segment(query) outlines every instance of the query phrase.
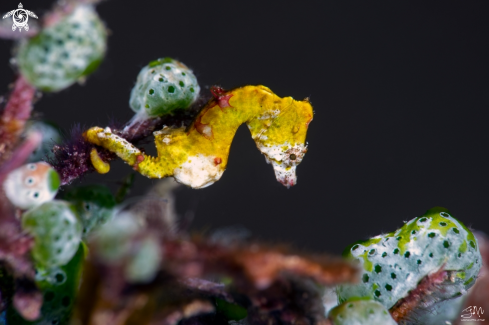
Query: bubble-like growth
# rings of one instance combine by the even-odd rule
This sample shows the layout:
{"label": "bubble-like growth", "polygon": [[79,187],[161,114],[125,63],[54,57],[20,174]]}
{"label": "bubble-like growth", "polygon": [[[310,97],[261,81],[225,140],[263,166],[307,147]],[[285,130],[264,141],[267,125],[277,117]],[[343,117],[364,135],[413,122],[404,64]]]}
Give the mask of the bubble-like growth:
{"label": "bubble-like growth", "polygon": [[82,225],[75,215],[73,209],[68,202],[58,200],[54,200],[45,203],[37,207],[26,212],[22,217],[22,228],[34,237],[35,243],[31,251],[32,256],[38,267],[49,269],[58,266],[64,265],[70,261],[76,252],[80,243],[82,234]]}
{"label": "bubble-like growth", "polygon": [[12,204],[21,209],[29,209],[37,206],[54,198],[60,185],[60,179],[58,173],[48,164],[44,162],[37,162],[24,165],[10,172],[3,185],[7,197],[11,202]]}
{"label": "bubble-like growth", "polygon": [[55,157],[52,151],[53,145],[62,141],[62,138],[58,128],[52,124],[45,122],[40,121],[36,121],[31,124],[27,127],[27,132],[34,131],[39,131],[42,135],[42,141],[40,145],[33,151],[27,160],[27,162],[38,162],[40,161]]}
{"label": "bubble-like growth", "polygon": [[69,201],[74,208],[77,215],[83,224],[83,236],[89,235],[95,228],[100,226],[110,220],[114,212],[114,208],[116,204],[115,199],[110,190],[106,187],[102,185],[89,185],[70,189],[66,191],[63,197],[64,200]]}
{"label": "bubble-like growth", "polygon": [[85,252],[83,244],[79,244],[76,253],[67,264],[50,272],[50,277],[42,279],[36,279],[36,283],[38,287],[43,295],[43,304],[41,308],[41,317],[33,322],[24,320],[11,305],[8,307],[6,315],[7,324],[26,325],[56,325],[69,324],[76,296],[78,291]]}
{"label": "bubble-like growth", "polygon": [[99,258],[107,263],[119,263],[130,252],[132,243],[130,239],[141,230],[141,225],[131,213],[125,211],[118,214],[109,222],[100,227],[94,234],[92,238],[92,242],[95,248],[93,251]]}
{"label": "bubble-like growth", "polygon": [[184,109],[190,106],[198,97],[200,90],[196,77],[190,69],[182,63],[170,58],[163,58],[151,62],[140,71],[135,85],[131,92],[130,101],[130,106],[133,111],[144,116],[153,117],[160,116],[171,113],[178,109]]}
{"label": "bubble-like growth", "polygon": [[333,325],[395,325],[397,324],[386,309],[381,303],[367,299],[352,299],[337,306],[330,311],[328,318],[332,321]]}
{"label": "bubble-like growth", "polygon": [[32,85],[44,91],[59,91],[71,85],[83,77],[87,76],[96,70],[103,58],[106,50],[106,43],[107,33],[103,23],[92,6],[86,5],[79,5],[73,12],[53,25],[45,28],[36,36],[21,43],[18,52],[18,62],[21,72]]}
{"label": "bubble-like growth", "polygon": [[399,300],[406,296],[410,290],[416,288],[418,282],[426,276],[439,270],[453,271],[453,281],[437,294],[437,298],[441,300],[452,298],[464,294],[474,283],[481,266],[481,257],[476,238],[469,229],[456,219],[444,208],[434,208],[427,211],[423,216],[413,219],[394,232],[374,237],[366,241],[358,242],[347,248],[344,253],[345,257],[358,260],[363,267],[363,275],[360,282],[355,285],[342,285],[338,287],[339,302],[355,297],[368,297],[381,302],[388,310]]}
{"label": "bubble-like growth", "polygon": [[162,253],[158,241],[153,237],[147,237],[141,241],[133,251],[125,268],[125,277],[130,282],[148,282],[154,279],[160,266]]}

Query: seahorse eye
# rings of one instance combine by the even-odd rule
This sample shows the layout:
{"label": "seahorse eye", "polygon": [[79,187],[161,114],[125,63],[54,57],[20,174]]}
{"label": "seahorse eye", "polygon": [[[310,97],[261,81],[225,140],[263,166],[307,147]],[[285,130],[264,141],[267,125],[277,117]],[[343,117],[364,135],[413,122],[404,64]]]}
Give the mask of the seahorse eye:
{"label": "seahorse eye", "polygon": [[290,160],[296,160],[297,158],[298,157],[294,154],[291,154],[289,157]]}

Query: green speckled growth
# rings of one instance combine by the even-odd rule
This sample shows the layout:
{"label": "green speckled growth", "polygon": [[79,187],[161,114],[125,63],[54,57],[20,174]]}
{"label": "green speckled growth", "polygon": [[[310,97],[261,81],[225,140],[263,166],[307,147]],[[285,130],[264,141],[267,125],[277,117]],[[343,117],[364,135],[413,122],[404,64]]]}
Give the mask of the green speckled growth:
{"label": "green speckled growth", "polygon": [[72,207],[66,202],[57,200],[53,200],[45,203],[24,213],[22,217],[22,228],[34,237],[35,243],[31,251],[33,259],[38,267],[48,269],[55,267],[64,265],[70,261],[77,250],[81,240],[82,230],[82,225],[75,215]]}
{"label": "green speckled growth", "polygon": [[164,58],[150,62],[147,66],[142,69],[137,78],[137,82],[131,92],[130,101],[130,106],[132,110],[139,114],[143,114],[149,117],[153,117],[160,116],[171,113],[178,109],[184,109],[188,107],[197,99],[200,89],[196,78],[192,71],[181,62],[168,58]]}
{"label": "green speckled growth", "polygon": [[51,26],[43,29],[40,34],[21,43],[18,52],[18,62],[21,72],[32,85],[44,91],[59,91],[68,87],[83,77],[88,75],[96,69],[105,55],[107,34],[103,24],[92,6],[80,5],[70,15]]}
{"label": "green speckled growth", "polygon": [[92,230],[108,221],[113,216],[115,204],[115,199],[110,190],[106,187],[102,185],[89,185],[87,186],[81,186],[68,190],[63,197],[65,200],[70,202],[75,209],[77,215],[83,224],[83,236],[90,234]]}
{"label": "green speckled growth", "polygon": [[70,319],[76,296],[78,291],[81,274],[85,253],[84,245],[80,244],[75,254],[68,264],[59,268],[52,270],[48,277],[42,278],[37,277],[36,282],[43,295],[43,304],[41,308],[41,315],[40,319],[31,322],[25,320],[17,313],[15,309],[10,306],[7,310],[6,320],[7,324],[24,325],[65,325],[69,324]]}
{"label": "green speckled growth", "polygon": [[395,325],[397,324],[392,318],[384,306],[380,303],[372,300],[362,299],[352,299],[332,309],[329,314],[329,318],[334,325]]}
{"label": "green speckled growth", "polygon": [[377,236],[369,240],[355,243],[347,248],[344,253],[345,257],[358,260],[363,267],[364,271],[360,283],[356,285],[343,285],[338,288],[339,301],[342,302],[353,297],[369,297],[381,302],[386,308],[390,308],[400,299],[406,296],[410,290],[414,289],[419,281],[425,276],[437,271],[443,266],[445,270],[457,271],[455,277],[455,282],[446,287],[441,298],[451,298],[465,293],[468,288],[472,286],[481,266],[481,258],[476,239],[470,230],[449,214],[448,210],[441,208],[433,208],[420,217],[411,220],[395,232]]}

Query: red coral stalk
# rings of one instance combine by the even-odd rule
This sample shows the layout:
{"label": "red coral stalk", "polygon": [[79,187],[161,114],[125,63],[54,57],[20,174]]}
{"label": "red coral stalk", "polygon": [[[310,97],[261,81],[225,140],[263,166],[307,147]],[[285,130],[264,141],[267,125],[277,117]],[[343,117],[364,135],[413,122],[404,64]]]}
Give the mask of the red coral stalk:
{"label": "red coral stalk", "polygon": [[17,144],[20,136],[24,129],[26,121],[30,118],[32,107],[32,103],[35,97],[36,89],[28,83],[24,77],[19,76],[15,82],[13,90],[5,107],[0,116],[0,164],[6,161],[10,156],[13,150]]}
{"label": "red coral stalk", "polygon": [[451,276],[451,272],[443,270],[444,266],[442,266],[438,271],[425,277],[419,282],[417,287],[409,292],[408,296],[398,301],[390,310],[392,318],[398,323],[406,320],[412,317],[419,307],[426,308],[431,304],[435,302],[431,295],[437,292],[442,284],[447,281],[450,281]]}

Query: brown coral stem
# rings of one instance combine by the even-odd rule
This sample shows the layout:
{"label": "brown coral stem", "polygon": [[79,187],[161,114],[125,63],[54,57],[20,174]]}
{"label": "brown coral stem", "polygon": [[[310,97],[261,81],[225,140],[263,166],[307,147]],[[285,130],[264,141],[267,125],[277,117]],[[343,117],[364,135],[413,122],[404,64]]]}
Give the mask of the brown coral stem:
{"label": "brown coral stem", "polygon": [[32,152],[38,147],[42,140],[42,133],[35,131],[30,133],[25,141],[11,154],[10,159],[3,164],[0,168],[0,184],[2,184],[7,174],[24,163]]}
{"label": "brown coral stem", "polygon": [[426,276],[420,281],[415,289],[411,290],[407,296],[399,301],[389,310],[392,317],[398,323],[409,318],[418,307],[426,305],[427,300],[437,289],[441,284],[450,279],[450,272],[443,269],[443,265],[438,271]]}
{"label": "brown coral stem", "polygon": [[0,117],[0,164],[6,161],[10,156],[19,139],[20,136],[24,129],[26,121],[28,120],[31,114],[32,104],[36,91],[36,89],[28,83],[24,77],[20,76],[16,80],[14,84],[13,90],[5,107]]}

